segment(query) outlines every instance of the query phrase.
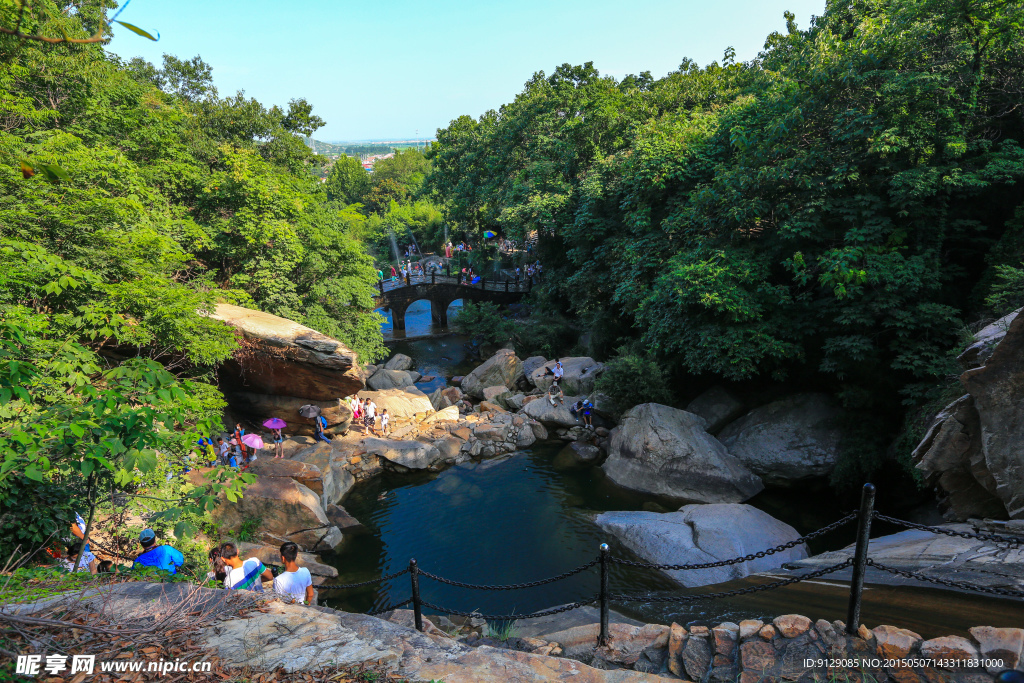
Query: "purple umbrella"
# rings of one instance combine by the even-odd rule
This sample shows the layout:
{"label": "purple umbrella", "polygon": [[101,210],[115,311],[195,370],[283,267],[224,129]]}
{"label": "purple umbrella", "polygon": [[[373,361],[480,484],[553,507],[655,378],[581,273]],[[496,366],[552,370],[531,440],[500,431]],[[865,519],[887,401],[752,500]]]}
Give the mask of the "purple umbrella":
{"label": "purple umbrella", "polygon": [[246,445],[252,448],[257,449],[263,448],[265,446],[264,442],[259,434],[250,433],[242,436],[242,442]]}
{"label": "purple umbrella", "polygon": [[263,426],[264,426],[270,429],[281,429],[286,426],[286,422],[279,418],[272,418],[263,422]]}

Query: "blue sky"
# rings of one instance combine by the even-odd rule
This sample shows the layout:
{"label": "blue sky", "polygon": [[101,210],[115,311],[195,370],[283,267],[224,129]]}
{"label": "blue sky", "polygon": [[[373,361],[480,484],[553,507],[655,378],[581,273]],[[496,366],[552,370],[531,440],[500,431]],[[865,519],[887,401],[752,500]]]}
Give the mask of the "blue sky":
{"label": "blue sky", "polygon": [[395,139],[430,136],[460,114],[478,115],[513,99],[536,70],[550,73],[558,64],[592,61],[600,71],[617,77],[649,70],[657,78],[676,68],[684,56],[703,64],[720,59],[725,47],[734,46],[739,61],[755,57],[769,32],[784,30],[783,10],[794,11],[799,27],[806,28],[812,15],[823,13],[825,0],[734,0],[728,3],[650,0],[590,0],[465,2],[461,0],[310,0],[300,3],[253,0],[230,2],[223,0],[133,0],[120,18],[162,36],[155,44],[121,28],[108,48],[126,59],[139,55],[159,65],[164,51],[186,59],[198,54],[213,67],[214,80],[223,96],[241,89],[265,104],[285,104],[290,98],[305,97],[328,124],[314,135],[321,140]]}

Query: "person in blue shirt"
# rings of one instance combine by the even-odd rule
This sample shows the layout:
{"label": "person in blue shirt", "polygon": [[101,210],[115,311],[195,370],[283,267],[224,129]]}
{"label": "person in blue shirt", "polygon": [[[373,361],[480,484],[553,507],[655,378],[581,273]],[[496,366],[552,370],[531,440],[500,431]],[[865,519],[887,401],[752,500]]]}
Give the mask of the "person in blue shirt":
{"label": "person in blue shirt", "polygon": [[325,430],[327,427],[327,422],[325,417],[319,414],[315,419],[315,438],[331,444],[331,439],[325,434]]}
{"label": "person in blue shirt", "polygon": [[144,551],[138,555],[133,564],[133,568],[140,566],[151,567],[166,571],[171,574],[175,574],[177,569],[184,563],[183,553],[168,545],[156,545],[156,533],[151,529],[146,529],[139,535],[139,541]]}

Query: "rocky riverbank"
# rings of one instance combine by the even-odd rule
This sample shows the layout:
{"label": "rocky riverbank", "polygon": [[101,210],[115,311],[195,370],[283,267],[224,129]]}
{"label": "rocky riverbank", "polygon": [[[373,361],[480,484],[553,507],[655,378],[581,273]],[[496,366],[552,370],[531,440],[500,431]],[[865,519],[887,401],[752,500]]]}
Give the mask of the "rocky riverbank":
{"label": "rocky riverbank", "polygon": [[[491,635],[485,623],[459,628],[442,617],[430,617],[422,634],[411,627],[412,613],[404,609],[377,617],[292,604],[275,595],[196,588],[187,584],[124,583],[30,604],[0,605],[0,612],[23,620],[22,628],[48,629],[49,634],[66,621],[70,635],[76,614],[89,614],[91,628],[111,624],[145,633],[156,621],[173,626],[161,644],[133,655],[141,659],[157,656],[166,642],[191,661],[212,660],[222,678],[307,674],[329,678],[369,665],[407,681],[445,681],[449,683],[546,683],[554,680],[581,683],[636,683],[668,680],[755,683],[760,681],[871,680],[880,683],[985,682],[1006,669],[1021,668],[1024,628],[971,627],[970,637],[948,636],[924,640],[914,632],[894,626],[859,627],[855,635],[845,634],[845,624],[790,614],[768,619],[709,625],[610,624],[608,645],[597,647],[598,624],[584,624],[536,636],[499,638]],[[61,650],[77,655],[83,646],[70,639]]]}

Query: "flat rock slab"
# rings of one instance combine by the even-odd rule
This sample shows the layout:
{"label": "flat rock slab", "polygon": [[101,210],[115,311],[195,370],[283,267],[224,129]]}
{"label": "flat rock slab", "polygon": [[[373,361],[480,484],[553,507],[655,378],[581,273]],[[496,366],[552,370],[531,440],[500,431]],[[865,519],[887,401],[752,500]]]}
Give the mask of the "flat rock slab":
{"label": "flat rock slab", "polygon": [[[986,541],[946,536],[920,530],[909,530],[873,539],[869,543],[869,556],[877,562],[900,569],[918,572],[930,577],[947,579],[989,587],[1024,590],[1024,549],[1007,549]],[[853,556],[855,546],[851,545],[840,550],[827,552],[791,563],[800,568],[818,568],[835,564]],[[866,579],[871,583],[890,585],[935,585],[904,578],[869,567]],[[942,528],[969,533],[977,533],[972,525],[964,523],[942,525]],[[850,571],[829,575],[836,578],[845,577]],[[772,574],[782,574],[786,572],[778,571]]]}
{"label": "flat rock slab", "polygon": [[626,670],[602,671],[575,661],[483,646],[474,649],[446,637],[420,633],[411,628],[372,617],[274,601],[265,605],[266,612],[251,612],[244,618],[230,619],[202,629],[200,639],[206,648],[225,664],[267,671],[282,668],[287,672],[308,671],[380,661],[400,676],[413,680],[442,680],[448,683],[547,683],[553,681],[571,681],[575,683],[652,683],[663,680],[656,676]]}

